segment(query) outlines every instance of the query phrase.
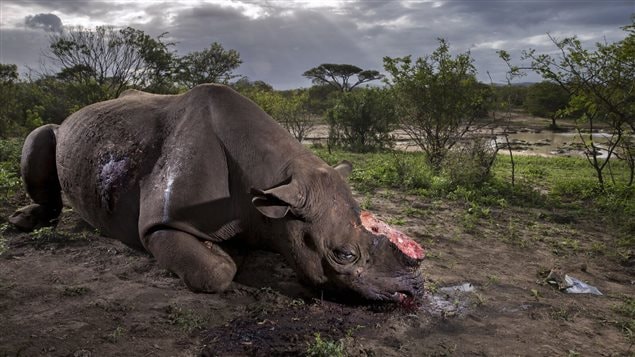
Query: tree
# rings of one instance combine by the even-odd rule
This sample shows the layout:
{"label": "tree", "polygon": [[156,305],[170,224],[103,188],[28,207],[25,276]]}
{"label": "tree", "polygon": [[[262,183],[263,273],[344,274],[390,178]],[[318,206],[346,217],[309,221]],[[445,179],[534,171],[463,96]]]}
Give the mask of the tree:
{"label": "tree", "polygon": [[336,145],[341,145],[353,151],[362,152],[391,147],[393,138],[390,133],[395,129],[395,114],[392,99],[386,89],[361,89],[343,94],[332,109],[328,111],[326,116],[329,127],[329,142]]}
{"label": "tree", "polygon": [[[304,72],[303,76],[311,79],[313,83],[318,85],[327,84],[336,88],[342,92],[349,92],[360,84],[384,78],[377,70],[364,70],[356,66],[348,64],[322,64]],[[357,80],[353,83],[351,83],[351,77],[357,76]]]}
{"label": "tree", "polygon": [[[537,72],[546,80],[553,81],[569,94],[569,99],[566,110],[567,114],[580,113],[577,123],[579,135],[586,147],[585,154],[588,161],[594,167],[599,185],[603,190],[605,182],[603,172],[614,155],[624,158],[628,163],[633,162],[633,149],[630,141],[625,140],[627,131],[635,132],[635,16],[631,24],[622,28],[628,33],[625,39],[612,43],[597,43],[595,50],[585,49],[579,39],[571,37],[560,40],[548,35],[557,50],[557,55],[539,54],[534,50],[524,51],[521,59],[531,62],[528,67],[511,66],[513,72],[527,69]],[[592,134],[599,121],[609,128],[610,136],[604,146],[599,145]],[[580,129],[585,125],[589,133],[587,138]],[[634,169],[632,165],[629,186],[633,181]],[[607,155],[602,155],[603,150]]]}
{"label": "tree", "polygon": [[338,89],[330,85],[326,84],[322,84],[320,85],[314,85],[308,89],[308,107],[310,112],[315,115],[322,117],[326,114],[326,112],[334,106],[338,98],[341,93]]}
{"label": "tree", "polygon": [[231,85],[234,89],[244,95],[250,97],[250,93],[254,92],[265,91],[273,91],[273,87],[269,84],[261,80],[251,81],[247,76],[243,76]]}
{"label": "tree", "polygon": [[18,78],[17,65],[13,64],[4,64],[0,63],[0,84],[13,84],[16,80],[17,82]]}
{"label": "tree", "polygon": [[439,39],[439,46],[431,55],[418,59],[413,63],[411,56],[396,58],[384,57],[384,68],[392,76],[387,82],[395,91],[395,101],[400,111],[398,115],[401,126],[410,137],[427,155],[427,159],[433,170],[440,171],[444,159],[449,151],[469,132],[477,128],[477,119],[485,113],[491,94],[490,88],[477,82],[476,77],[476,70],[469,52],[451,56],[449,46],[444,39]]}
{"label": "tree", "polygon": [[528,89],[525,102],[524,104],[529,113],[535,116],[550,118],[552,120],[551,129],[557,129],[556,119],[566,108],[569,101],[569,96],[568,92],[555,82],[549,81],[545,81],[531,85]]}
{"label": "tree", "polygon": [[307,106],[308,100],[308,92],[305,90],[296,90],[286,93],[264,90],[250,93],[250,98],[256,102],[261,108],[275,119],[293,135],[299,142],[303,141],[315,126],[316,121],[313,115],[309,111]]}
{"label": "tree", "polygon": [[105,99],[118,96],[126,87],[149,88],[157,89],[171,86],[171,75],[173,62],[173,54],[169,48],[174,44],[163,42],[166,32],[155,39],[141,31],[130,27],[119,29],[109,26],[98,26],[94,30],[81,27],[66,28],[63,32],[51,34],[49,51],[45,56],[61,68],[60,78],[84,84],[94,83],[104,90]]}
{"label": "tree", "polygon": [[238,76],[231,73],[242,64],[239,53],[234,49],[225,50],[221,44],[214,42],[206,50],[191,52],[179,59],[179,68],[178,81],[188,88],[191,88],[199,84],[208,83],[226,83]]}
{"label": "tree", "polygon": [[18,104],[15,95],[16,85],[15,83],[18,79],[17,65],[13,64],[0,64],[0,136],[6,136],[9,129],[13,121],[13,115]]}

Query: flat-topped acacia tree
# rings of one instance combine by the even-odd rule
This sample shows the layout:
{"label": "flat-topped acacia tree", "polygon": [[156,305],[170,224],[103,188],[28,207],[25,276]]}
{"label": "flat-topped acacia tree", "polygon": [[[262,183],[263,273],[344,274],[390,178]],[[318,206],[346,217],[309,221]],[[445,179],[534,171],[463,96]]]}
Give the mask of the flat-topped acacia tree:
{"label": "flat-topped acacia tree", "polygon": [[[312,80],[314,84],[320,85],[327,84],[336,88],[342,92],[349,92],[360,84],[381,79],[385,77],[375,70],[363,70],[362,68],[348,64],[330,64],[326,63],[310,69],[304,72],[303,76]],[[354,76],[358,79],[352,83],[351,79]]]}

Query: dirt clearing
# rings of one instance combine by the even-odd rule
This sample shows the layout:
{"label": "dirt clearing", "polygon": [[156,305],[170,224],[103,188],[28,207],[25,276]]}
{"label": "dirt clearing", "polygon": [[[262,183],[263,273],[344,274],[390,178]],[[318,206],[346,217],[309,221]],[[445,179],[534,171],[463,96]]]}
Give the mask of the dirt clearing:
{"label": "dirt clearing", "polygon": [[[0,257],[0,356],[188,356],[192,355],[251,356],[303,355],[318,333],[322,340],[334,342],[352,356],[522,355],[567,356],[632,356],[635,352],[627,327],[634,325],[625,309],[633,308],[635,268],[606,253],[613,240],[612,232],[594,222],[593,217],[575,217],[563,220],[560,212],[521,208],[493,209],[477,217],[457,201],[430,201],[387,190],[365,199],[370,211],[394,225],[425,247],[427,256],[422,266],[426,277],[426,295],[417,306],[347,305],[329,301],[304,289],[278,255],[262,252],[251,252],[228,292],[214,295],[192,293],[173,275],[157,267],[150,255],[130,249],[119,242],[99,236],[71,211],[66,209],[55,232],[46,229],[34,234],[20,233],[9,228],[5,230],[6,250]],[[599,288],[604,296],[563,294],[554,284],[566,273]],[[18,204],[2,207],[2,215],[6,218]],[[466,292],[443,288],[455,286]]]}

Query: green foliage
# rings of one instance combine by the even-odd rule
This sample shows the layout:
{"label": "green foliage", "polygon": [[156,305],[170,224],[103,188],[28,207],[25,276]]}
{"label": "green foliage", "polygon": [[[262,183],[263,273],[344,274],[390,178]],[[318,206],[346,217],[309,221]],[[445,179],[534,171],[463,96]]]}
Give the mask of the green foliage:
{"label": "green foliage", "polygon": [[5,200],[17,190],[21,185],[21,181],[19,177],[12,172],[7,170],[0,166],[0,192]]}
{"label": "green foliage", "polygon": [[[356,66],[348,64],[322,64],[304,72],[302,76],[312,79],[313,83],[319,85],[329,85],[341,92],[349,92],[351,91],[360,84],[384,78],[377,70],[364,70]],[[351,76],[356,76],[357,80],[353,83],[351,83]]]}
{"label": "green foliage", "polygon": [[192,310],[184,309],[175,305],[169,305],[166,310],[168,314],[168,320],[170,324],[175,325],[182,331],[188,334],[197,329],[199,329],[203,326],[204,320],[201,316],[197,314]]}
{"label": "green foliage", "polygon": [[496,105],[493,109],[500,110],[506,110],[508,105],[515,109],[519,109],[524,108],[528,90],[528,87],[523,85],[504,85],[502,86],[495,86],[492,88],[495,99]]}
{"label": "green foliage", "polygon": [[329,125],[329,141],[332,145],[339,146],[358,152],[363,152],[381,149],[391,146],[392,140],[391,131],[395,129],[395,115],[391,96],[387,90],[379,89],[362,89],[346,93],[340,97],[335,106],[327,112],[327,121]]}
{"label": "green foliage", "polygon": [[568,92],[555,82],[548,81],[544,81],[532,85],[528,87],[526,99],[524,105],[528,112],[533,115],[552,119],[552,127],[555,127],[556,118],[565,110],[569,101],[569,96]]}
{"label": "green foliage", "polygon": [[619,326],[632,343],[635,343],[635,298],[627,296],[625,296],[621,304],[617,305],[613,308],[615,312],[621,315],[620,321],[617,321],[618,327]]}
{"label": "green foliage", "polygon": [[10,139],[6,140],[0,140],[0,194],[6,199],[11,195],[15,193],[17,189],[21,187],[20,172],[20,160],[22,141],[18,139]]}
{"label": "green foliage", "polygon": [[[587,159],[596,172],[598,183],[603,190],[605,183],[604,171],[617,149],[624,144],[628,144],[623,159],[630,163],[635,163],[633,155],[635,151],[626,140],[628,131],[635,132],[635,81],[635,16],[631,24],[623,28],[628,35],[622,40],[612,43],[598,43],[595,50],[588,50],[577,37],[570,37],[559,40],[550,36],[558,55],[540,54],[533,50],[524,51],[521,59],[530,61],[530,69],[539,74],[546,80],[556,83],[566,92],[569,98],[564,114],[579,116],[577,123],[579,128],[585,128],[591,133],[599,121],[609,128],[610,138],[606,144],[608,153],[606,157],[599,157],[600,148],[591,136],[585,143]],[[635,172],[635,164],[631,164],[630,169],[631,179],[629,185],[632,185]],[[519,72],[520,68],[510,65],[511,72]],[[510,57],[505,53],[504,59],[509,65]]]}
{"label": "green foliage", "polygon": [[12,124],[15,109],[19,104],[15,95],[16,87],[15,81],[18,79],[17,65],[13,64],[4,64],[0,63],[0,97],[2,100],[0,107],[0,136],[6,136]]}
{"label": "green foliage", "polygon": [[11,83],[15,82],[18,78],[17,65],[13,64],[4,64],[0,63],[0,83],[5,84]]}
{"label": "green foliage", "polygon": [[213,42],[210,47],[201,51],[194,51],[182,57],[178,60],[178,73],[177,78],[186,88],[191,88],[199,84],[208,83],[221,83],[226,84],[232,79],[236,77],[232,72],[239,67],[242,61],[238,52],[232,49],[226,51],[220,43]]}
{"label": "green foliage", "polygon": [[0,225],[0,255],[4,254],[8,249],[7,239],[5,235],[5,233],[8,228],[8,222],[4,224]]}
{"label": "green foliage", "polygon": [[296,90],[285,93],[274,91],[257,90],[259,91],[249,91],[250,98],[255,102],[266,112],[279,122],[300,142],[306,138],[315,125],[316,119],[311,114],[308,109],[308,91]]}
{"label": "green foliage", "polygon": [[327,84],[325,85],[315,85],[308,89],[308,94],[309,96],[307,105],[310,112],[316,115],[321,117],[325,115],[325,113],[335,105],[335,103],[341,94],[341,92],[334,87]]}
{"label": "green foliage", "polygon": [[86,287],[80,286],[74,286],[70,287],[65,287],[63,291],[62,290],[62,295],[70,297],[75,297],[82,296],[90,292],[90,289]]}
{"label": "green foliage", "polygon": [[396,105],[400,110],[398,116],[401,120],[401,126],[418,146],[427,154],[426,158],[435,171],[440,172],[443,160],[447,154],[475,125],[478,118],[486,114],[491,95],[491,89],[479,83],[476,79],[476,71],[469,51],[453,57],[450,53],[449,45],[441,38],[438,47],[431,55],[413,61],[411,56],[396,58],[384,57],[384,67],[392,78],[387,82],[394,88]]}
{"label": "green foliage", "polygon": [[443,170],[447,175],[453,185],[469,187],[480,186],[490,178],[491,169],[496,159],[497,151],[491,145],[491,139],[488,137],[473,137],[470,141],[459,144],[455,150],[449,151],[443,162]]}
{"label": "green foliage", "polygon": [[247,77],[243,76],[231,85],[235,90],[244,95],[251,98],[254,93],[263,92],[269,92],[273,91],[273,87],[269,84],[265,82],[260,80],[252,81]]}
{"label": "green foliage", "polygon": [[306,352],[306,356],[311,357],[341,357],[345,356],[344,350],[344,346],[342,341],[336,342],[326,339],[322,339],[319,333],[315,333],[315,338],[313,342],[308,344]]}
{"label": "green foliage", "polygon": [[55,231],[54,227],[43,227],[38,229],[37,229],[30,233],[32,240],[34,240],[43,243],[56,241],[60,239],[60,237]]}
{"label": "green foliage", "polygon": [[162,88],[172,86],[168,80],[174,70],[173,66],[174,60],[170,48],[174,44],[163,42],[166,33],[154,38],[137,29],[129,27],[118,29],[112,26],[98,26],[94,29],[79,27],[70,27],[61,32],[52,34],[50,38],[50,51],[46,56],[62,69],[59,75],[60,79],[68,83],[72,82],[87,88],[103,90],[107,98],[116,97],[129,86],[140,88],[148,88],[158,91]]}
{"label": "green foliage", "polygon": [[426,165],[420,153],[394,152],[385,152],[369,154],[356,154],[334,150],[330,152],[323,149],[314,149],[314,152],[332,166],[344,159],[354,163],[354,169],[349,179],[355,189],[361,192],[371,192],[379,188],[394,188],[406,190],[416,190],[437,189],[432,172]]}

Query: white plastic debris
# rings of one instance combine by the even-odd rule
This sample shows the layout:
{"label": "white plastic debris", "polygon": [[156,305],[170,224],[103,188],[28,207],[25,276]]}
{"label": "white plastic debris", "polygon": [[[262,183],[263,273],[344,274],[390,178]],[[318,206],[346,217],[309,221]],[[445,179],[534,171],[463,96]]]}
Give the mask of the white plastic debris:
{"label": "white plastic debris", "polygon": [[566,293],[583,294],[603,295],[597,288],[587,284],[575,278],[565,274],[565,281],[567,288],[565,288]]}
{"label": "white plastic debris", "polygon": [[465,283],[463,284],[454,286],[446,287],[439,288],[438,291],[443,293],[464,292],[472,292],[475,290],[474,286],[470,283]]}

